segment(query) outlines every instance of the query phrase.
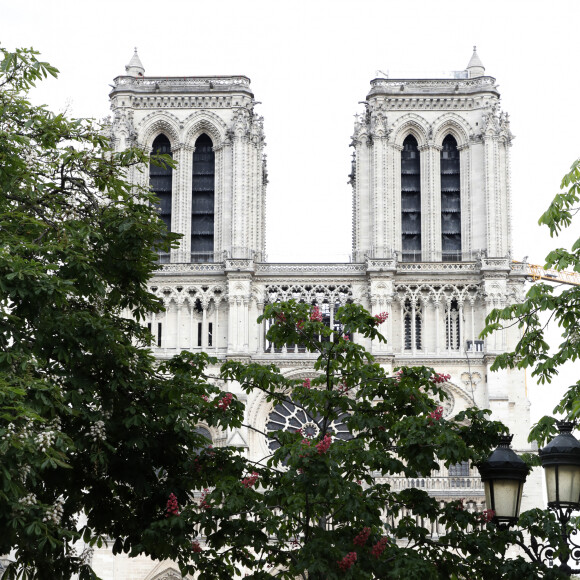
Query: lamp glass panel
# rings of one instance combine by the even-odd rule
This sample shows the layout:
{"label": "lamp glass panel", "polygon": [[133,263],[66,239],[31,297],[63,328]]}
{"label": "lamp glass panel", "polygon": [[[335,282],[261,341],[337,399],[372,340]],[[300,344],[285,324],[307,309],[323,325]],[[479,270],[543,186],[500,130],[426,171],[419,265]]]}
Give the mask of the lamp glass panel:
{"label": "lamp glass panel", "polygon": [[[580,503],[580,466],[565,465],[553,466],[546,466],[544,469],[545,473],[548,502]],[[559,486],[559,497],[557,497],[556,479],[557,475]]]}
{"label": "lamp glass panel", "polygon": [[[521,499],[520,486],[522,482],[515,480],[503,480],[501,479],[490,482],[485,482],[485,487],[486,503],[489,509],[494,509],[496,517],[503,518],[518,518]],[[493,486],[493,497],[494,501],[492,506],[491,497],[491,486]]]}

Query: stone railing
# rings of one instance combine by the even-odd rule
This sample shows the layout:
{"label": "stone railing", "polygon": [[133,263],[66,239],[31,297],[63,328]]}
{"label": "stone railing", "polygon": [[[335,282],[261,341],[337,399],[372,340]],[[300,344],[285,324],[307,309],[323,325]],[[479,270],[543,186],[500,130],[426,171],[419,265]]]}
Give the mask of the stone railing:
{"label": "stone railing", "polygon": [[255,266],[256,273],[260,275],[315,275],[320,274],[343,275],[350,275],[365,274],[367,265],[354,263],[312,263],[308,264],[290,263],[257,263]]}

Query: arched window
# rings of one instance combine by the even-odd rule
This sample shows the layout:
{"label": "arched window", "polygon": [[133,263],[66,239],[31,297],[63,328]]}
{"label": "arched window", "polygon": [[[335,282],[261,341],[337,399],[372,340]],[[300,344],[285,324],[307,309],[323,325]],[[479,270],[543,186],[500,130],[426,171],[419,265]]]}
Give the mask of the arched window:
{"label": "arched window", "polygon": [[191,262],[214,262],[214,200],[215,178],[215,155],[212,142],[208,135],[202,134],[196,141],[193,157],[192,199],[191,214]]}
{"label": "arched window", "polygon": [[401,156],[401,191],[402,225],[402,261],[421,261],[421,195],[420,172],[420,159],[417,142],[414,136],[410,135],[404,140]]}
{"label": "arched window", "polygon": [[448,303],[445,311],[446,321],[445,319],[446,327],[446,350],[459,350],[461,338],[460,335],[460,314],[458,302],[455,298]]}
{"label": "arched window", "polygon": [[413,332],[414,334],[414,347],[417,351],[422,349],[422,312],[419,304],[413,304],[408,298],[403,305],[404,338],[404,350],[413,350]]}
{"label": "arched window", "polygon": [[[172,190],[172,175],[173,171],[171,167],[161,167],[152,163],[151,162],[149,171],[150,179],[150,186],[158,198],[158,208],[160,217],[167,227],[168,231],[171,231]],[[152,155],[165,154],[171,156],[171,145],[168,138],[164,134],[160,134],[153,142],[152,151]],[[162,264],[169,262],[169,253],[160,253],[159,260]]]}
{"label": "arched window", "polygon": [[451,135],[447,135],[443,141],[443,147],[440,154],[441,164],[441,220],[442,242],[442,261],[461,261],[461,219],[460,196],[460,159],[455,138]]}

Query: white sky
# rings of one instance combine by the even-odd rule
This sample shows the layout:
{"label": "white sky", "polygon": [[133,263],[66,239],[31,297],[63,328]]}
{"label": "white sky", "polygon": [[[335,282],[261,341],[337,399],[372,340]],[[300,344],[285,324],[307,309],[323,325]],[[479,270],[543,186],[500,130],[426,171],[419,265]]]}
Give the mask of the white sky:
{"label": "white sky", "polygon": [[[498,79],[503,109],[510,114],[512,131],[516,137],[512,148],[513,246],[515,259],[528,255],[531,263],[542,263],[547,252],[556,245],[536,222],[559,187],[561,178],[579,153],[580,118],[577,113],[580,90],[578,63],[580,36],[575,32],[580,10],[579,0],[444,1],[340,0],[218,0],[208,1],[150,0],[23,0],[5,2],[1,11],[0,40],[6,48],[32,46],[61,71],[59,81],[49,81],[34,95],[56,111],[67,107],[76,116],[103,117],[109,114],[107,97],[113,77],[123,73],[136,45],[148,76],[243,74],[249,76],[265,125],[269,170],[267,248],[270,261],[347,261],[351,242],[351,190],[347,182],[352,150],[349,145],[354,113],[359,112],[376,70],[437,72],[465,69],[475,44],[488,74]],[[545,400],[557,387],[533,387],[529,381],[534,420],[554,406]],[[579,364],[553,383],[561,388],[578,378]]]}

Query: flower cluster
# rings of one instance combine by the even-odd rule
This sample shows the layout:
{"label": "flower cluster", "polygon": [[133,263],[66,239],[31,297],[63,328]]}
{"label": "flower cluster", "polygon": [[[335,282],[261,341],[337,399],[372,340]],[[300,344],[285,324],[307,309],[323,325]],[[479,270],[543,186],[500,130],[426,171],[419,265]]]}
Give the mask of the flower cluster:
{"label": "flower cluster", "polygon": [[192,551],[195,553],[201,553],[202,551],[202,549],[198,541],[196,540],[192,542]]}
{"label": "flower cluster", "polygon": [[304,388],[309,389],[311,388],[311,380],[308,378],[304,380],[303,385]]}
{"label": "flower cluster", "polygon": [[341,382],[337,384],[337,391],[341,393],[345,393],[348,392],[349,388],[346,383],[342,382]]}
{"label": "flower cluster", "polygon": [[43,519],[44,522],[52,522],[58,525],[63,514],[64,499],[62,496],[56,499],[54,506],[48,509]]}
{"label": "flower cluster", "polygon": [[316,446],[317,449],[319,454],[321,455],[327,452],[330,447],[332,441],[330,436],[329,435],[325,435],[325,436]]}
{"label": "flower cluster", "polygon": [[436,373],[431,377],[431,381],[435,383],[444,383],[450,379],[452,375],[448,374],[440,373]]}
{"label": "flower cluster", "polygon": [[374,316],[375,320],[375,325],[377,326],[383,323],[387,320],[388,316],[388,312],[383,312]]}
{"label": "flower cluster", "polygon": [[206,500],[206,498],[209,492],[209,488],[204,488],[204,489],[200,498],[200,507],[205,509],[209,509],[211,506]]}
{"label": "flower cluster", "polygon": [[438,406],[435,410],[431,412],[429,416],[430,418],[430,423],[434,422],[432,421],[437,421],[441,419],[443,415],[443,408],[442,406]]}
{"label": "flower cluster", "polygon": [[178,502],[176,496],[171,492],[167,501],[166,512],[165,517],[169,517],[172,515],[177,516],[180,514],[178,506]]}
{"label": "flower cluster", "polygon": [[352,567],[352,565],[357,561],[357,556],[356,552],[351,552],[346,555],[343,559],[337,562],[340,570],[342,571],[346,571]]}
{"label": "flower cluster", "polygon": [[284,313],[282,312],[278,314],[277,313],[276,319],[277,317],[278,322],[283,323],[287,322],[286,321],[286,317]]}
{"label": "flower cluster", "polygon": [[302,331],[304,328],[304,322],[303,320],[299,320],[296,324],[296,330],[298,331]]}
{"label": "flower cluster", "polygon": [[104,422],[101,420],[97,420],[90,428],[90,436],[94,442],[104,441],[106,437],[105,426]]}
{"label": "flower cluster", "polygon": [[386,547],[387,544],[389,540],[388,537],[384,536],[380,538],[380,540],[372,547],[371,552],[371,554],[377,559],[381,556]]}
{"label": "flower cluster", "polygon": [[201,397],[204,401],[209,402],[209,399],[207,395],[201,395]]}
{"label": "flower cluster", "polygon": [[49,448],[53,445],[55,437],[54,432],[49,430],[50,431],[46,431],[38,433],[35,438],[35,442],[37,446],[41,452],[46,452],[48,448]]}
{"label": "flower cluster", "polygon": [[483,523],[487,523],[491,522],[495,515],[495,511],[491,509],[487,509],[482,512],[480,517]]}
{"label": "flower cluster", "polygon": [[370,527],[364,527],[362,531],[354,538],[353,543],[356,546],[363,546],[369,538],[371,531]]}
{"label": "flower cluster", "polygon": [[310,319],[311,321],[322,322],[322,315],[320,310],[318,306],[315,305],[310,315]]}
{"label": "flower cluster", "polygon": [[350,340],[349,335],[345,334],[344,336],[343,334],[343,338],[345,341],[349,341]]}
{"label": "flower cluster", "polygon": [[241,480],[242,485],[246,488],[250,488],[254,486],[257,481],[260,475],[256,472],[252,472],[251,476],[245,478]]}
{"label": "flower cluster", "polygon": [[233,395],[230,393],[228,393],[218,402],[217,407],[221,410],[225,411],[230,405],[233,399]]}
{"label": "flower cluster", "polygon": [[19,499],[19,503],[25,506],[31,506],[36,504],[37,500],[36,496],[32,493],[29,494]]}

